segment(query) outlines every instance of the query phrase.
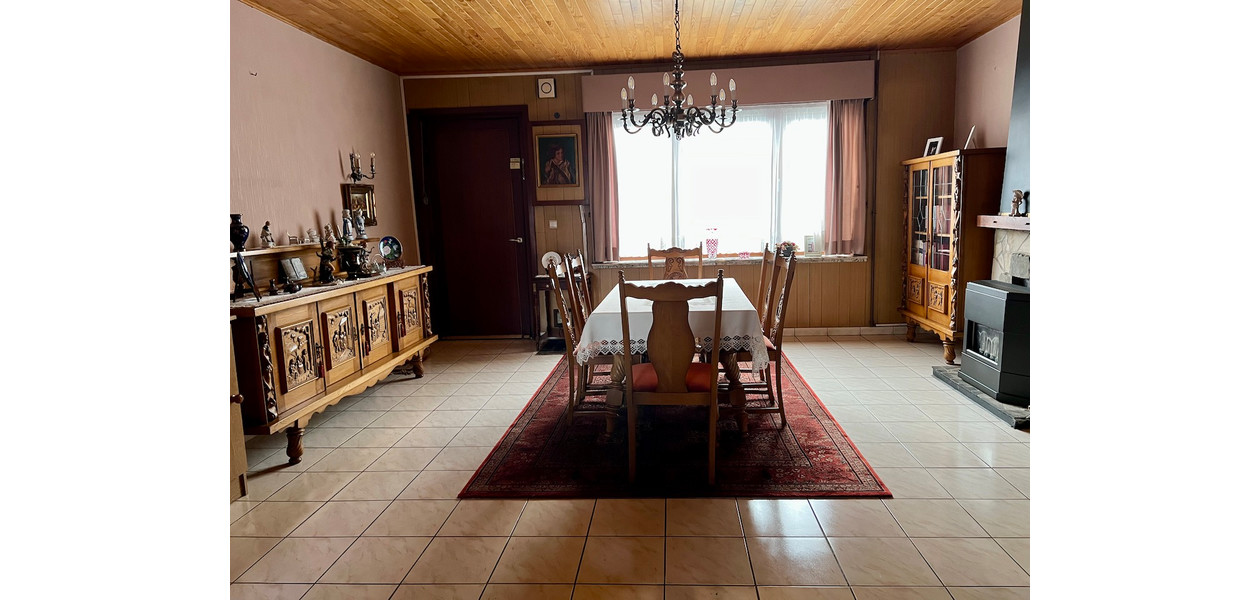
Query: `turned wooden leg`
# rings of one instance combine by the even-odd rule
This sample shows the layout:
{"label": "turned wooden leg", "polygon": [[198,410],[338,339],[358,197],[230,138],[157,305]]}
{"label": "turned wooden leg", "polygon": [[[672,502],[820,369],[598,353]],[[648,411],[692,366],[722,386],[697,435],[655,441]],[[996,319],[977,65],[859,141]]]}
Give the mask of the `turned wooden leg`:
{"label": "turned wooden leg", "polygon": [[955,365],[955,359],[956,357],[953,340],[943,340],[944,358],[947,364],[951,365]]}
{"label": "turned wooden leg", "polygon": [[288,442],[286,453],[289,458],[288,464],[295,465],[301,461],[301,457],[303,453],[301,438],[304,433],[304,428],[294,425],[286,430]]}
{"label": "turned wooden leg", "polygon": [[741,433],[748,433],[748,415],[745,409],[746,405],[746,397],[741,380],[737,357],[734,351],[718,355],[729,384],[730,402],[735,411]]}
{"label": "turned wooden leg", "polygon": [[917,329],[917,324],[913,322],[909,322],[907,326],[906,337],[906,342],[914,343],[916,339]]}
{"label": "turned wooden leg", "polygon": [[418,352],[409,362],[414,371],[414,378],[419,378],[423,377],[423,352]]}
{"label": "turned wooden leg", "polygon": [[242,474],[238,476],[238,483],[242,498],[243,497],[248,495],[247,488],[246,474]]}

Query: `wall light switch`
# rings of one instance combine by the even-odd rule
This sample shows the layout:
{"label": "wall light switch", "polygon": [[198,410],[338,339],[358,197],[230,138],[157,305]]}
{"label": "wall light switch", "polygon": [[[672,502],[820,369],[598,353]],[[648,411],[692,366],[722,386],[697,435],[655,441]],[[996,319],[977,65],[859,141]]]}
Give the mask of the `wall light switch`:
{"label": "wall light switch", "polygon": [[549,229],[558,229],[558,221],[556,220],[550,220],[549,219],[548,224]]}

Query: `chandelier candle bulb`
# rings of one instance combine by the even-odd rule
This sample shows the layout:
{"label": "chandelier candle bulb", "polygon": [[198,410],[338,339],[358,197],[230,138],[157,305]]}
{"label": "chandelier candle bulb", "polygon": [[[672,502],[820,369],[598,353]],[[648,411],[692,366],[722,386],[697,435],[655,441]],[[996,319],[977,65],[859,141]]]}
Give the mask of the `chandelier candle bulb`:
{"label": "chandelier candle bulb", "polygon": [[711,89],[715,95],[717,86],[717,79],[715,73],[711,73],[710,80]]}
{"label": "chandelier candle bulb", "polygon": [[687,99],[687,103],[688,107],[693,105],[693,99],[692,95],[688,94]]}
{"label": "chandelier candle bulb", "polygon": [[627,92],[625,88],[622,88],[621,93],[622,106],[623,110],[628,108],[627,96]]}
{"label": "chandelier candle bulb", "polygon": [[651,104],[653,107],[657,106],[658,102],[658,96],[654,93],[651,98]]}

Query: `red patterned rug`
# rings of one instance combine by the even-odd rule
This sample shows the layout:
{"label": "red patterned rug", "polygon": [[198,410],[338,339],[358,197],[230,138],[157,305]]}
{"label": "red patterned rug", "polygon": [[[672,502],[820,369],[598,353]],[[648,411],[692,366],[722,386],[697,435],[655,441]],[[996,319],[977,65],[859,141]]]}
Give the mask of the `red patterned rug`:
{"label": "red patterned rug", "polygon": [[[639,421],[638,481],[632,485],[627,481],[628,459],[624,417],[612,435],[605,433],[605,421],[602,415],[578,415],[570,428],[564,420],[568,389],[567,368],[562,359],[460,494],[461,498],[716,497],[888,497],[892,495],[789,361],[785,361],[783,388],[788,425],[779,430],[777,414],[749,415],[749,432],[741,436],[733,417],[723,417],[719,422],[715,486],[707,485],[707,411],[694,407],[643,407]],[[754,406],[766,396],[749,393],[749,406]]]}

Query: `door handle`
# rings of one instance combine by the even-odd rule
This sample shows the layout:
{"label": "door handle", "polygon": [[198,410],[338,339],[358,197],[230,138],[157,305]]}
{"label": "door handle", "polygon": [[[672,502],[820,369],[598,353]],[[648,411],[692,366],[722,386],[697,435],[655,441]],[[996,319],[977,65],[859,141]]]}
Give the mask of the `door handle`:
{"label": "door handle", "polygon": [[514,238],[509,238],[509,240],[507,241],[518,243],[523,243],[524,241],[523,237],[518,237]]}

